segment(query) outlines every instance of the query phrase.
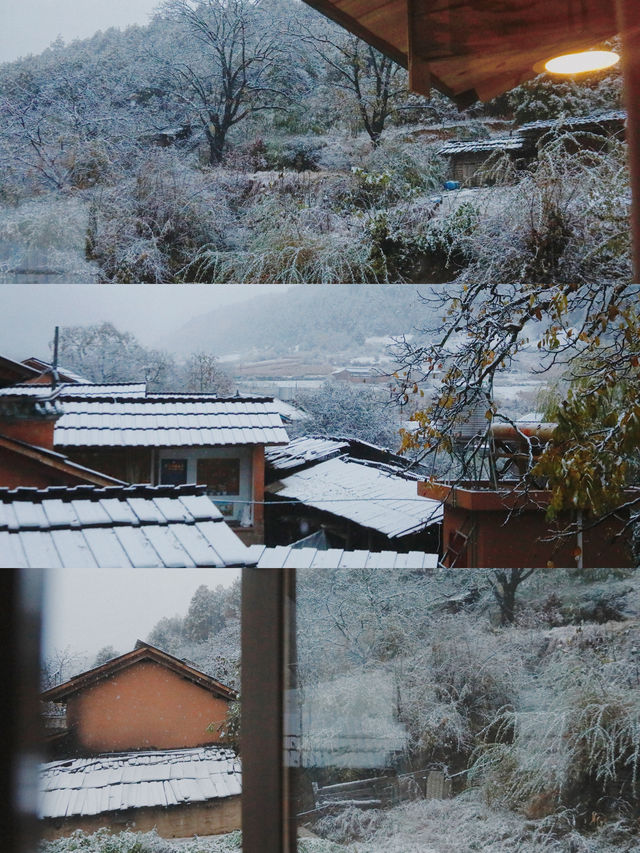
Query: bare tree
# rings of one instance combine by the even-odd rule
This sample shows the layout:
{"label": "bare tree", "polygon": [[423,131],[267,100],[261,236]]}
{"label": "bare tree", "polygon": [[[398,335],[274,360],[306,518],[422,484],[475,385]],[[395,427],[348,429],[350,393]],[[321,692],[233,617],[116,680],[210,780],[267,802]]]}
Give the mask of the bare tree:
{"label": "bare tree", "polygon": [[286,101],[283,59],[287,56],[283,38],[284,25],[279,27],[277,8],[264,0],[167,0],[161,7],[165,16],[178,24],[178,31],[183,37],[166,67],[173,79],[173,93],[201,126],[209,148],[209,163],[214,166],[221,162],[229,130],[252,114],[265,110],[284,109]]}
{"label": "bare tree", "polygon": [[201,350],[190,355],[185,364],[185,390],[199,392],[212,392],[222,396],[233,393],[233,383],[231,378],[220,366],[216,356]]}
{"label": "bare tree", "polygon": [[352,34],[345,34],[343,30],[331,34],[307,30],[304,38],[312,44],[328,69],[327,81],[329,85],[347,94],[349,99],[353,102],[364,127],[374,147],[378,145],[387,119],[392,113],[399,98],[407,96],[406,76],[405,71],[392,60]]}

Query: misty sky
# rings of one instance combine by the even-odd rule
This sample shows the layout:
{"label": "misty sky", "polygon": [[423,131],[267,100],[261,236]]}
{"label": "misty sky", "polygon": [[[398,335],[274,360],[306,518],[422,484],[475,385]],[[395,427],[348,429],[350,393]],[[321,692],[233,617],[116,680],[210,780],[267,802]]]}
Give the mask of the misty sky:
{"label": "misty sky", "polygon": [[60,35],[67,42],[91,36],[99,30],[105,30],[112,26],[123,28],[131,24],[147,24],[151,13],[159,4],[159,0],[21,0],[11,3],[7,0],[2,1],[0,36],[0,62],[13,60],[21,56],[41,53]]}
{"label": "misty sky", "polygon": [[15,360],[21,360],[34,355],[46,360],[50,354],[49,344],[52,340],[55,325],[85,325],[110,321],[120,330],[133,332],[143,345],[171,349],[170,341],[165,339],[193,317],[230,304],[248,300],[257,294],[286,289],[288,285],[217,284],[213,285],[173,284],[130,285],[36,284],[0,285],[0,354]]}
{"label": "misty sky", "polygon": [[49,569],[44,574],[43,643],[43,657],[51,656],[55,650],[69,649],[74,653],[93,658],[98,650],[111,644],[120,654],[132,650],[137,639],[144,640],[159,619],[176,615],[182,616],[186,614],[191,598],[199,585],[204,584],[210,587],[230,585],[239,574],[239,569]]}

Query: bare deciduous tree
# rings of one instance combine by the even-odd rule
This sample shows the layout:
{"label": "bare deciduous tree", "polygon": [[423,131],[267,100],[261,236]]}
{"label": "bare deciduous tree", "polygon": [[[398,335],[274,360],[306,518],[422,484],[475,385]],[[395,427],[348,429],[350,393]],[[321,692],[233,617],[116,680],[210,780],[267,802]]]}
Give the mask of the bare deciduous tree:
{"label": "bare deciduous tree", "polygon": [[266,110],[283,109],[286,102],[285,80],[282,75],[285,65],[284,23],[279,24],[280,16],[276,7],[265,0],[199,0],[166,0],[162,7],[164,15],[178,24],[178,32],[184,36],[166,67],[173,79],[173,94],[201,126],[209,148],[209,163],[216,166],[221,162],[229,130],[252,114]]}

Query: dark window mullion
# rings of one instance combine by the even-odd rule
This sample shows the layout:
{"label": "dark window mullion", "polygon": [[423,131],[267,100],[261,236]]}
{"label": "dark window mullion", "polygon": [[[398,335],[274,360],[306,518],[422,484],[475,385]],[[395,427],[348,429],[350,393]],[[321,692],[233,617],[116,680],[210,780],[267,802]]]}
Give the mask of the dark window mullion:
{"label": "dark window mullion", "polygon": [[283,765],[284,741],[283,733],[285,692],[294,650],[294,608],[295,570],[246,568],[242,576],[242,624],[241,751],[243,786],[242,803],[243,853],[296,853],[295,815],[290,814],[291,790],[291,771]]}

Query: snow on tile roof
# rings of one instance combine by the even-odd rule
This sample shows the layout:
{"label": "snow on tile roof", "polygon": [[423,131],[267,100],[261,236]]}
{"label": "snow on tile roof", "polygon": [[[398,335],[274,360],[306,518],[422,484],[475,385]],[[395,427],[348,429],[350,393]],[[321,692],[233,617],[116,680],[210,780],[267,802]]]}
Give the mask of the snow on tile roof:
{"label": "snow on tile roof", "polygon": [[293,474],[266,488],[281,498],[291,498],[323,511],[349,519],[363,526],[374,529],[390,537],[399,537],[418,532],[442,520],[442,504],[434,500],[418,496],[416,482],[388,469],[351,459],[334,458]]}
{"label": "snow on tile roof", "polygon": [[48,396],[55,393],[62,398],[92,396],[145,396],[145,383],[62,383],[55,387],[47,384],[21,384],[7,387],[0,389],[0,395]]}
{"label": "snow on tile roof", "polygon": [[551,119],[541,119],[523,124],[517,131],[525,133],[530,130],[548,129],[557,127],[567,129],[573,127],[578,127],[595,124],[602,124],[612,122],[620,122],[626,120],[626,112],[623,110],[614,110],[583,116],[563,116]]}
{"label": "snow on tile roof", "polygon": [[252,558],[258,560],[257,568],[373,568],[406,569],[438,568],[438,555],[414,551],[399,553],[394,551],[374,552],[366,550],[350,550],[335,549],[321,550],[309,547],[296,548],[289,546],[266,547],[262,545],[253,545],[248,547]]}
{"label": "snow on tile roof", "polygon": [[0,567],[36,568],[223,567],[253,565],[248,549],[228,526],[217,508],[205,493],[205,486],[189,486],[65,487],[0,489]]}
{"label": "snow on tile roof", "polygon": [[348,441],[317,436],[302,436],[291,441],[287,446],[272,448],[265,451],[265,459],[275,470],[286,470],[304,464],[321,461],[325,461],[338,455],[346,454],[349,450],[349,445]]}
{"label": "snow on tile roof", "polygon": [[241,775],[239,758],[230,750],[212,746],[190,749],[104,754],[91,757],[51,762],[40,766],[39,814],[41,818],[58,818],[98,814],[142,807],[164,807],[186,803],[203,802],[241,795]]}
{"label": "snow on tile roof", "polygon": [[288,440],[278,409],[271,398],[223,398],[182,395],[152,395],[143,397],[92,397],[84,399],[64,398],[64,414],[55,425],[54,444],[61,447],[134,446],[210,446],[252,444],[286,444]]}
{"label": "snow on tile roof", "polygon": [[508,137],[498,137],[490,139],[474,140],[461,140],[451,141],[442,146],[438,151],[438,154],[447,156],[452,154],[499,151],[509,151],[522,149],[524,145],[524,140],[518,136],[510,136]]}

